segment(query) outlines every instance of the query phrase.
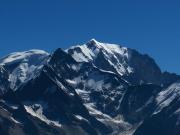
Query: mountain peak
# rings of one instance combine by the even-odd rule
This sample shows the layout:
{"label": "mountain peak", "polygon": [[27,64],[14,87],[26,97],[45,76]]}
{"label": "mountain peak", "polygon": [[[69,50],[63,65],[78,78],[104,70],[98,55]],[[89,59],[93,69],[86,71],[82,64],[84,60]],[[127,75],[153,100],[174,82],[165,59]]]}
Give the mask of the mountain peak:
{"label": "mountain peak", "polygon": [[72,55],[70,55],[65,51],[60,48],[59,48],[57,49],[56,49],[52,55],[51,60],[50,58],[50,63],[58,61],[60,63],[68,61],[70,61],[74,62],[75,60],[70,56]]}
{"label": "mountain peak", "polygon": [[28,59],[31,57],[36,57],[38,58],[40,56],[47,57],[49,54],[46,52],[42,50],[34,49],[30,50],[21,52],[15,52],[8,55],[0,59],[0,65],[12,64],[10,63],[14,62],[13,63],[27,60]]}
{"label": "mountain peak", "polygon": [[88,44],[92,44],[95,45],[99,43],[95,38],[92,38],[89,42],[88,40]]}
{"label": "mountain peak", "polygon": [[[159,67],[156,63],[153,58],[152,58],[147,55],[142,54],[135,50],[125,47],[123,47],[117,44],[112,44],[99,42],[94,39],[92,39],[86,43],[82,45],[73,46],[67,50],[66,50],[76,61],[81,62],[88,62],[92,63],[97,67],[104,70],[113,72],[121,76],[127,77],[128,78],[130,82],[132,82],[136,84],[142,81],[146,83],[152,83],[157,84],[161,83],[161,71]],[[144,70],[139,70],[139,69],[143,69]]]}
{"label": "mountain peak", "polygon": [[[102,68],[102,69],[111,71],[113,69],[121,75],[132,72],[131,69],[131,67],[128,67],[128,59],[130,59],[130,51],[128,48],[119,46],[120,45],[105,43],[99,42],[94,39],[91,39],[90,41],[85,44],[81,45],[74,46],[67,50],[67,51],[76,61],[81,62],[91,62],[98,66],[97,67]],[[105,63],[103,64],[99,67],[97,63],[103,63],[104,61]],[[104,64],[107,65],[108,65],[108,69],[107,66],[105,69],[101,67],[102,66],[104,67]]]}
{"label": "mountain peak", "polygon": [[90,49],[101,48],[103,48],[102,44],[104,44],[100,42],[93,38],[94,39],[89,40],[86,44],[80,46],[86,46]]}

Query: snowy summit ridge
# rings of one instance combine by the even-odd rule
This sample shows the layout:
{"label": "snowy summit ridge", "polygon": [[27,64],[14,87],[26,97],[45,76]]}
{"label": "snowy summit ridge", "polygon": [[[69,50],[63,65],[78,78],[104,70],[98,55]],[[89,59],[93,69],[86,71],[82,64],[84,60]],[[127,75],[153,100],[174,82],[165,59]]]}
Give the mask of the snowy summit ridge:
{"label": "snowy summit ridge", "polygon": [[18,84],[22,83],[30,79],[34,76],[35,71],[36,71],[41,68],[43,64],[45,64],[47,59],[48,59],[49,54],[42,50],[35,49],[31,50],[22,52],[18,52],[12,53],[0,59],[0,65],[2,65],[7,68],[10,73],[9,79],[11,83],[11,88],[15,88],[18,87]]}
{"label": "snowy summit ridge", "polygon": [[97,41],[97,40],[93,39],[82,45],[79,45],[73,46],[66,50],[77,62],[88,62],[93,64],[97,67],[103,70],[108,71],[114,72],[120,76],[123,76],[124,78],[128,78],[128,82],[129,81],[136,84],[141,82],[150,83],[154,83],[158,84],[165,83],[162,80],[163,73],[161,71],[159,67],[156,63],[150,56],[142,54],[133,49],[132,49],[115,44],[103,43]]}
{"label": "snowy summit ridge", "polygon": [[[126,65],[128,64],[127,62],[130,57],[130,53],[128,49],[128,48],[113,44],[105,43],[98,42],[97,40],[93,39],[90,40],[90,41],[85,44],[81,45],[74,46],[67,50],[66,51],[70,53],[75,60],[79,62],[93,62],[97,60],[100,56],[101,55],[103,55],[104,59],[109,63],[109,65],[114,67],[117,72],[121,75],[125,75],[124,74],[133,72],[130,66]],[[118,58],[121,57],[121,59]]]}

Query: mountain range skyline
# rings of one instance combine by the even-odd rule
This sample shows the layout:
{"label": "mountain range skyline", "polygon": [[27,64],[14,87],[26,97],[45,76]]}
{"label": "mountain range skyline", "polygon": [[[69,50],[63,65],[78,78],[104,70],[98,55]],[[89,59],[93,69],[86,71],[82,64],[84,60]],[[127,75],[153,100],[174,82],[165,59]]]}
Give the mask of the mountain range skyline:
{"label": "mountain range skyline", "polygon": [[[7,56],[7,55],[11,54],[11,53],[22,52],[32,50],[42,50],[48,52],[50,54],[51,54],[58,48],[62,48],[61,47],[57,47],[57,48],[51,50],[45,50],[38,48],[39,49],[35,48],[31,48],[26,50],[22,50],[11,52],[8,54],[3,54],[5,55],[0,56],[0,59]],[[164,72],[168,71],[172,73],[180,74],[180,72],[175,72],[168,69],[164,69],[160,63],[157,62],[159,61],[155,60],[157,59],[153,57],[148,53],[146,53],[142,52],[134,48],[132,48],[130,49],[134,49],[137,50],[137,51],[143,53],[141,54],[147,55],[153,58],[159,67],[161,68],[162,72]],[[73,45],[67,46],[61,49],[65,50],[69,48],[70,47],[78,45],[84,45],[84,44],[93,40],[97,42],[100,42],[94,38],[90,39],[90,40],[83,43],[81,42],[82,43],[77,43]],[[115,44],[117,45],[122,47],[126,47],[129,48],[128,46],[125,46],[121,44]],[[108,44],[107,42],[103,42],[103,43],[107,43]],[[116,43],[112,43],[114,44]]]}
{"label": "mountain range skyline", "polygon": [[164,1],[160,0],[156,0],[146,1],[142,0],[132,1],[119,1],[115,0],[111,1],[95,0],[87,1],[79,0],[75,1],[69,0],[53,1],[43,0],[35,1],[37,0],[26,1],[20,0],[16,1],[12,0],[0,1],[0,13],[1,17],[0,26],[0,43],[1,49],[0,56],[3,56],[12,52],[19,51],[23,51],[33,49],[41,49],[50,52],[57,48],[61,48],[65,49],[76,44],[81,44],[95,37],[98,41],[110,43],[121,44],[126,47],[133,48],[143,53],[151,55],[157,62],[163,70],[167,70],[173,72],[180,73],[179,69],[180,64],[173,59],[180,57],[180,37],[179,39],[180,31],[180,7],[179,9],[180,2],[176,0],[168,0]]}

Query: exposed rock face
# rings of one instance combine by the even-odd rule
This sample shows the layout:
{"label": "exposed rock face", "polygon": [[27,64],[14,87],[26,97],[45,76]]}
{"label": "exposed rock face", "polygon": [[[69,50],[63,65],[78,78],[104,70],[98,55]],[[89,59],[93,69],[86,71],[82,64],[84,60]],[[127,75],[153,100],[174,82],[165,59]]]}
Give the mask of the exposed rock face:
{"label": "exposed rock face", "polygon": [[1,96],[9,90],[9,88],[10,84],[8,78],[9,80],[9,76],[8,71],[7,72],[3,66],[0,66],[0,97],[3,97]]}

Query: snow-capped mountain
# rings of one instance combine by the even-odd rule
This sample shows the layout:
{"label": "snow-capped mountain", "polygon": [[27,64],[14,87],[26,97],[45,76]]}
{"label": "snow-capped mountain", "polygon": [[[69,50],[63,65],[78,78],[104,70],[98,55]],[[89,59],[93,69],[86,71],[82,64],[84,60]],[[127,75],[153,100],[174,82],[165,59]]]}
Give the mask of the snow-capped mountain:
{"label": "snow-capped mountain", "polygon": [[172,78],[170,73],[167,76],[167,77],[162,73],[160,69],[153,59],[147,55],[145,54],[141,54],[135,50],[125,47],[120,46],[115,44],[102,43],[97,41],[93,39],[86,43],[86,44],[74,46],[66,50],[76,61],[81,62],[88,62],[92,63],[97,67],[104,70],[109,71],[111,71],[121,76],[130,82],[134,84],[146,83],[150,83],[162,85],[166,85],[172,83],[172,81],[165,78]]}
{"label": "snow-capped mountain", "polygon": [[[83,45],[74,46],[67,50],[67,52],[69,52],[76,61],[81,62],[91,62],[96,65],[96,66],[107,70],[116,72],[117,73],[122,76],[123,75],[132,73],[133,71],[132,67],[128,64],[128,62],[131,58],[131,52],[125,47],[121,47],[113,44],[109,44],[101,43],[97,41],[94,38],[87,43]],[[100,61],[98,62],[97,63],[98,59],[102,59],[103,57],[106,63],[107,62],[109,66],[110,67],[103,67],[101,62],[105,62],[104,61]]]}
{"label": "snow-capped mountain", "polygon": [[[150,134],[177,135],[180,131],[179,121],[180,115],[179,114],[180,103],[179,84],[180,76],[173,74],[167,72],[163,73],[155,62],[150,56],[142,54],[132,49],[113,44],[101,43],[93,39],[82,45],[73,46],[66,50],[58,49],[54,51],[51,55],[44,51],[38,50],[32,50],[24,52],[13,53],[0,59],[0,89],[1,93],[0,106],[0,134],[7,135],[28,135],[47,135],[51,134],[56,135],[135,135]],[[166,128],[162,132],[161,128]]]}
{"label": "snow-capped mountain", "polygon": [[44,66],[42,65],[45,64],[47,60],[49,55],[47,52],[40,50],[28,50],[30,51],[21,52],[17,52],[10,54],[9,55],[4,57],[0,59],[0,65],[3,65],[9,72],[9,76],[10,86],[12,89],[16,89],[19,85],[20,84],[32,78],[36,73],[40,69]]}

